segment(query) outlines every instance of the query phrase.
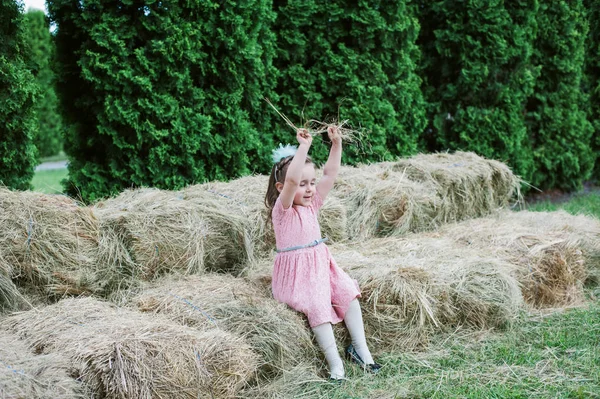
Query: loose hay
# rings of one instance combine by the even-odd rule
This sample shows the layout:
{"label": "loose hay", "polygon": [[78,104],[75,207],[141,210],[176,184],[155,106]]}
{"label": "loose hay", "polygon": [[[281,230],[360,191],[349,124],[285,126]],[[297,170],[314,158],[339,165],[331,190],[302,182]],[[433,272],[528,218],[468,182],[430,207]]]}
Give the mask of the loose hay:
{"label": "loose hay", "polygon": [[174,279],[160,280],[143,290],[132,302],[139,310],[161,314],[172,320],[182,324],[203,330],[225,331],[244,338],[259,356],[259,378],[264,379],[271,379],[307,360],[312,361],[316,356],[311,334],[301,316],[268,296],[249,280],[225,275],[206,275]]}
{"label": "loose hay", "polygon": [[34,310],[14,315],[7,319],[8,328],[16,333],[38,352],[48,354],[58,353],[69,359],[80,371],[79,379],[93,392],[94,397],[113,398],[169,398],[232,397],[245,385],[248,378],[256,372],[256,359],[250,348],[240,339],[223,331],[200,331],[179,325],[175,326],[166,319],[156,316],[152,317],[130,310],[117,308],[106,303],[89,298],[76,299],[66,299],[38,311]]}
{"label": "loose hay", "polygon": [[[33,354],[29,348],[13,334],[0,329],[0,398],[23,399],[44,399],[53,398],[76,399],[88,397],[85,393],[83,387],[70,375],[73,371],[64,357],[57,354],[39,355]],[[0,322],[3,326],[4,321]]]}
{"label": "loose hay", "polygon": [[495,216],[467,221],[454,225],[448,225],[440,230],[439,234],[452,238],[458,243],[469,247],[489,250],[498,258],[508,261],[518,266],[517,276],[523,287],[524,296],[526,301],[536,306],[558,306],[575,304],[583,299],[583,285],[590,275],[594,279],[600,269],[600,222],[596,219],[583,216],[575,216],[562,212],[517,212],[505,211]]}
{"label": "loose hay", "polygon": [[89,209],[80,206],[73,200],[65,196],[13,191],[0,188],[0,270],[4,270],[18,284],[37,289],[54,298],[69,295],[91,294],[102,292],[104,288],[97,261],[98,231],[97,222]]}

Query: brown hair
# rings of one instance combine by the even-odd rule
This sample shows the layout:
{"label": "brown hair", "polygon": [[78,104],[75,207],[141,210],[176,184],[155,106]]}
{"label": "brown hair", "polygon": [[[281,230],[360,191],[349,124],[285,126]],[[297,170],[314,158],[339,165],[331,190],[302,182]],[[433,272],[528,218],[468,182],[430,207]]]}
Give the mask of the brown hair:
{"label": "brown hair", "polygon": [[[273,208],[280,193],[279,192],[276,187],[276,182],[284,183],[289,165],[294,156],[290,154],[290,156],[283,158],[278,162],[273,165],[269,179],[267,191],[265,197],[265,203],[268,212],[267,217],[267,223],[271,222]],[[306,158],[305,164],[313,164],[312,160],[308,155]]]}

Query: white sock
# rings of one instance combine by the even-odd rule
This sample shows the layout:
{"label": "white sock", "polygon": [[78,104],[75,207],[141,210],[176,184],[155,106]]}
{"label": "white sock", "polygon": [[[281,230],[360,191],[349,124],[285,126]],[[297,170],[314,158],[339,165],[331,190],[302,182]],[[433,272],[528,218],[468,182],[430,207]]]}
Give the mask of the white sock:
{"label": "white sock", "polygon": [[325,356],[326,360],[328,364],[331,377],[337,379],[344,378],[345,374],[342,360],[338,351],[331,323],[325,323],[312,328],[318,343]]}
{"label": "white sock", "polygon": [[352,345],[365,364],[372,364],[375,363],[367,346],[364,329],[364,326],[360,307],[358,299],[354,299],[350,304],[348,309],[345,314],[344,321],[352,339]]}

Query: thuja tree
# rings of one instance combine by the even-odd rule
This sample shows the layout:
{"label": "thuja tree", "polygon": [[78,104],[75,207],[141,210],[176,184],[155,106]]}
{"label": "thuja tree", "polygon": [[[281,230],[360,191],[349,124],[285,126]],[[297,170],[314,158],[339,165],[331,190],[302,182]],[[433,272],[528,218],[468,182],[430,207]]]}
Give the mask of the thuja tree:
{"label": "thuja tree", "polygon": [[421,73],[424,80],[424,90],[428,104],[429,125],[423,139],[428,150],[465,150],[475,152],[483,156],[507,162],[516,173],[530,179],[533,169],[533,159],[529,146],[524,114],[528,96],[532,94],[537,71],[531,62],[533,39],[536,27],[535,16],[539,5],[533,0],[504,1],[500,0],[443,0],[418,3],[419,20],[422,27],[418,42],[422,51]]}
{"label": "thuja tree", "polygon": [[172,189],[208,179],[223,179],[248,173],[265,162],[261,139],[251,120],[249,107],[259,103],[270,80],[265,78],[268,57],[260,40],[269,38],[263,25],[272,20],[270,4],[267,0],[236,1],[135,1],[109,2],[97,0],[78,2],[67,0],[49,0],[48,5],[51,18],[57,25],[56,37],[59,68],[59,86],[68,129],[64,149],[70,157],[68,190],[90,201],[132,186],[151,186]]}
{"label": "thuja tree", "polygon": [[[344,161],[351,163],[360,161],[390,159],[394,156],[412,154],[417,150],[418,137],[424,128],[425,116],[424,102],[420,90],[420,80],[415,72],[418,53],[415,43],[418,32],[418,24],[411,14],[406,1],[383,2],[311,1],[288,0],[274,3],[277,18],[273,29],[277,36],[277,55],[274,62],[280,72],[277,89],[279,96],[276,106],[297,125],[310,118],[326,121],[331,118],[348,119],[352,127],[363,132],[359,145],[348,146],[344,153]],[[275,141],[290,142],[294,140],[293,132],[281,120],[279,129],[275,131]],[[319,160],[325,159],[328,149],[315,143],[312,154]]]}
{"label": "thuja tree", "polygon": [[600,180],[600,163],[599,159],[600,155],[600,2],[592,0],[585,0],[584,3],[586,7],[587,17],[589,25],[589,32],[587,36],[586,55],[586,81],[585,88],[589,96],[588,119],[592,122],[594,129],[592,140],[592,148],[594,152],[595,162],[595,167],[592,175],[597,181]]}
{"label": "thuja tree", "polygon": [[35,117],[33,111],[37,90],[33,77],[26,65],[27,59],[27,52],[23,37],[23,30],[22,3],[18,3],[13,0],[0,0],[0,185],[16,189],[29,189],[34,168],[36,156],[32,140],[35,133]]}
{"label": "thuja tree", "polygon": [[37,122],[37,133],[34,138],[34,143],[40,156],[49,156],[57,154],[62,148],[62,122],[58,107],[58,101],[55,90],[55,75],[53,69],[53,59],[55,55],[55,50],[49,28],[48,20],[42,10],[30,10],[25,15],[25,35],[30,51],[30,67],[40,88],[40,94],[35,107]]}
{"label": "thuja tree", "polygon": [[528,104],[528,122],[536,167],[536,171],[532,179],[532,184],[540,188],[577,189],[585,179],[589,178],[594,164],[594,153],[590,146],[593,129],[586,117],[586,94],[581,90],[584,71],[585,39],[588,32],[588,25],[581,0],[567,1],[557,1],[543,0],[538,15],[538,32],[535,44],[534,62],[541,65],[542,70],[537,82],[534,94]]}

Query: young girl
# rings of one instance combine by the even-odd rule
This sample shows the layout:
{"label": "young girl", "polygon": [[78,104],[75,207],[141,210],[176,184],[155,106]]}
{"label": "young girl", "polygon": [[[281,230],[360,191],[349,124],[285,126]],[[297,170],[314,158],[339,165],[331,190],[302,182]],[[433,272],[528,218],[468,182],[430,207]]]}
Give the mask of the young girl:
{"label": "young girl", "polygon": [[320,180],[316,185],[315,168],[308,154],[313,138],[306,129],[299,129],[296,136],[299,144],[295,154],[276,159],[270,177],[265,202],[270,211],[276,238],[277,253],[273,271],[272,288],[275,299],[305,314],[328,363],[331,379],[344,379],[345,373],[335,340],[332,325],[343,320],[351,335],[352,343],[346,350],[347,356],[368,371],[377,373],[381,367],[373,359],[366,343],[361,311],[357,298],[361,296],[356,281],[352,279],[338,266],[324,243],[317,218],[317,213],[327,195],[332,188],[341,163],[342,145],[341,138],[336,128],[329,127],[328,133],[332,146]]}

